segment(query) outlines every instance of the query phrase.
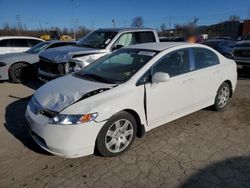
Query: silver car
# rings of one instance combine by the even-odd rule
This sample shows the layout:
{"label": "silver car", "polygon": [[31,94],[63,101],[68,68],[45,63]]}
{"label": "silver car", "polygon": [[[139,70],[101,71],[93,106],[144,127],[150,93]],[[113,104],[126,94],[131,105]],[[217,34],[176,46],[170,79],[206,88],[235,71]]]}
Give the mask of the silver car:
{"label": "silver car", "polygon": [[76,43],[73,41],[45,41],[47,42],[42,42],[36,45],[25,52],[21,53],[12,53],[0,55],[0,80],[8,80],[19,83],[26,79],[31,77],[32,76],[36,75],[37,71],[37,63],[39,60],[39,54],[43,51],[47,49],[68,45],[73,45]]}

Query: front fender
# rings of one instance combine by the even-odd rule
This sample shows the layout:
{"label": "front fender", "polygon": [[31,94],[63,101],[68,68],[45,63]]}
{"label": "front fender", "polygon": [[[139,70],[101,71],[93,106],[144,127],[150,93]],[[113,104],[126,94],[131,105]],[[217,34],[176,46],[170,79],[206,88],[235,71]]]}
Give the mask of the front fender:
{"label": "front fender", "polygon": [[135,87],[130,87],[132,88],[126,90],[121,87],[117,86],[117,87],[96,95],[83,100],[76,103],[63,110],[61,113],[66,114],[83,114],[97,112],[99,117],[95,120],[99,122],[108,120],[111,117],[115,114],[126,109],[130,109],[136,112],[139,116],[142,124],[146,125],[147,123],[146,122],[144,106],[144,90],[143,86]]}

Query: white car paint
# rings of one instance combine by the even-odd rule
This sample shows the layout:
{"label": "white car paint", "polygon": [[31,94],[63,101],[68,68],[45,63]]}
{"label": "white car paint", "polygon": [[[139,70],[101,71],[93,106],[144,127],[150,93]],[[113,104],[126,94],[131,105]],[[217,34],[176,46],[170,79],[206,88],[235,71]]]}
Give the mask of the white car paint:
{"label": "white car paint", "polygon": [[[232,92],[235,90],[237,79],[236,65],[234,61],[226,58],[211,48],[199,44],[179,43],[150,43],[132,46],[126,49],[136,49],[155,50],[159,52],[134,75],[127,81],[121,84],[110,86],[112,85],[101,84],[98,86],[94,83],[80,79],[71,75],[66,76],[47,83],[34,94],[34,98],[38,101],[42,109],[46,106],[48,110],[55,111],[61,114],[79,114],[98,113],[97,118],[93,121],[86,123],[74,125],[66,125],[48,124],[49,118],[42,114],[34,114],[30,109],[29,104],[26,111],[26,118],[30,125],[31,134],[35,141],[44,149],[56,155],[73,158],[93,154],[98,133],[111,116],[119,112],[125,110],[131,110],[135,112],[139,115],[140,121],[144,127],[146,132],[152,129],[176,119],[214,104],[215,97],[218,89],[224,81],[230,81]],[[189,72],[178,76],[172,77],[167,82],[153,83],[149,83],[137,85],[139,79],[164,56],[176,50],[186,48],[194,48],[196,47],[208,49],[218,56],[220,64],[206,68]],[[79,91],[82,91],[82,96],[88,91],[99,88],[104,88],[108,87],[110,89],[79,101]],[[46,144],[41,142],[38,136],[44,140]],[[84,86],[88,87],[83,91]],[[56,88],[51,92],[52,87]],[[146,111],[145,108],[145,98],[146,100]],[[57,104],[54,109],[53,104]]]}
{"label": "white car paint", "polygon": [[[31,48],[33,46],[27,46],[23,47],[15,46],[11,47],[3,46],[0,45],[0,54],[12,53],[17,52],[24,52]],[[25,39],[30,40],[28,39],[36,40],[41,42],[45,41],[44,40],[34,37],[18,36],[1,36],[0,39],[0,44],[1,42],[1,41],[5,40],[20,39]]]}

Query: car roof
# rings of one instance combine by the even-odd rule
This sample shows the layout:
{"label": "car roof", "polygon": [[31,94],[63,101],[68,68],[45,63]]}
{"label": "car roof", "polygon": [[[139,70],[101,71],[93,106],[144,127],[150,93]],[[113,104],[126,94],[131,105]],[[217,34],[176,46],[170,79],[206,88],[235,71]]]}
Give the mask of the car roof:
{"label": "car roof", "polygon": [[[127,47],[128,48],[141,49],[150,50],[159,51],[163,51],[170,48],[178,46],[191,45],[192,45],[192,43],[184,42],[158,42],[160,43],[155,42],[153,43],[147,43],[139,44]],[[199,46],[201,46],[200,44]]]}
{"label": "car roof", "polygon": [[239,41],[237,42],[238,46],[240,44],[250,44],[250,40],[241,40],[243,41]]}
{"label": "car roof", "polygon": [[34,39],[38,40],[43,41],[42,39],[34,37],[24,36],[0,36],[0,40],[5,39],[18,39],[16,38],[21,39]]}
{"label": "car roof", "polygon": [[234,40],[220,39],[209,39],[204,41],[201,43],[212,42],[221,42],[232,41]]}
{"label": "car roof", "polygon": [[100,28],[96,30],[106,31],[117,32],[134,31],[155,31],[155,29],[151,28],[131,28],[121,27],[119,28]]}

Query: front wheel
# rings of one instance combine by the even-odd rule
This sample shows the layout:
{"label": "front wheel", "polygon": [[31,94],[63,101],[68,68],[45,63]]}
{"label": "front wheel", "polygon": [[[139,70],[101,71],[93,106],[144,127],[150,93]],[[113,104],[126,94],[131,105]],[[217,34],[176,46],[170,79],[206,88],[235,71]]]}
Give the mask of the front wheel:
{"label": "front wheel", "polygon": [[27,72],[28,67],[30,66],[24,63],[17,63],[10,67],[9,74],[10,80],[13,82],[19,83],[23,81],[27,78],[27,74],[31,74]]}
{"label": "front wheel", "polygon": [[214,107],[216,111],[220,111],[220,110],[224,109],[227,104],[229,100],[230,96],[231,93],[229,83],[228,85],[225,81],[219,88],[217,92],[217,95],[216,95]]}
{"label": "front wheel", "polygon": [[97,148],[100,153],[104,156],[111,157],[116,156],[126,151],[130,146],[134,140],[137,130],[136,122],[133,116],[130,114],[126,112],[120,112],[109,119],[105,124],[99,133],[97,138],[96,145]]}

